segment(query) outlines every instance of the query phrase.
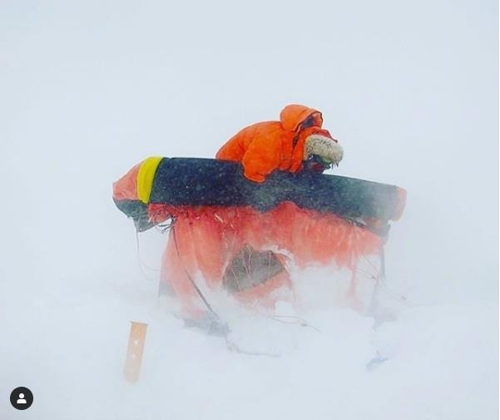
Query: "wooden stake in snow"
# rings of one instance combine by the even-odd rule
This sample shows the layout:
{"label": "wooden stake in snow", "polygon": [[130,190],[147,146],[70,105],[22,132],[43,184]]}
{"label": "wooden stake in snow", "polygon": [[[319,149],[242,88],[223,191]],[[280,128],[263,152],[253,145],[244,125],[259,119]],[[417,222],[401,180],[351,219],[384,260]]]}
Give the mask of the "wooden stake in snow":
{"label": "wooden stake in snow", "polygon": [[147,328],[148,324],[135,322],[131,322],[131,326],[129,338],[128,347],[124,371],[124,376],[126,381],[133,384],[139,380],[144,347]]}

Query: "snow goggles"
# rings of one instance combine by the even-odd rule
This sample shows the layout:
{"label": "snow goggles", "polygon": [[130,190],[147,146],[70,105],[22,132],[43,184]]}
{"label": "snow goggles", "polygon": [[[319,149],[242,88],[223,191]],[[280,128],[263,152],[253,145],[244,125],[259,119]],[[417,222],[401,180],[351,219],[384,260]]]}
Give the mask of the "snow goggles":
{"label": "snow goggles", "polygon": [[329,166],[333,163],[332,162],[325,158],[319,155],[315,154],[312,155],[311,155],[307,158],[307,162],[316,163],[317,163],[321,164],[325,166]]}
{"label": "snow goggles", "polygon": [[307,169],[312,170],[317,172],[321,172],[325,170],[329,169],[332,167],[332,163],[328,160],[318,155],[313,154],[308,157],[305,162],[304,165]]}

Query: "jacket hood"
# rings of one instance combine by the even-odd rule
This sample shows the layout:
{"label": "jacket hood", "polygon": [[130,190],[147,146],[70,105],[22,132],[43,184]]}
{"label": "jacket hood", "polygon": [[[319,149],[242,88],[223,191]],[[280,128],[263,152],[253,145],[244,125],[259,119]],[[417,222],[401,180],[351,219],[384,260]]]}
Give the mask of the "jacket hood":
{"label": "jacket hood", "polygon": [[343,149],[336,140],[331,137],[328,131],[324,130],[317,130],[319,131],[308,136],[305,141],[304,148],[304,159],[308,159],[312,155],[317,155],[332,164],[338,166],[343,157]]}
{"label": "jacket hood", "polygon": [[318,113],[321,117],[321,112],[315,109],[307,107],[303,105],[295,104],[291,104],[284,107],[280,114],[280,120],[283,127],[286,131],[296,131],[299,125],[313,113]]}

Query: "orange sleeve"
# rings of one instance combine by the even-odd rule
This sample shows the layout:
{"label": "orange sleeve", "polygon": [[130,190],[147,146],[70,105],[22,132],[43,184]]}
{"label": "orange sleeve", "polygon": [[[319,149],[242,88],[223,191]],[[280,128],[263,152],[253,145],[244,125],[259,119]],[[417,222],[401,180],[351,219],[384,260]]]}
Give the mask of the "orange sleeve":
{"label": "orange sleeve", "polygon": [[280,160],[281,143],[280,138],[271,134],[265,135],[260,134],[252,140],[243,156],[242,162],[245,177],[252,181],[260,183],[265,181],[266,177],[279,166]]}
{"label": "orange sleeve", "polygon": [[216,159],[234,161],[241,162],[248,146],[253,140],[255,138],[258,125],[254,124],[245,128],[241,130],[228,140],[219,150],[216,155]]}
{"label": "orange sleeve", "polygon": [[243,147],[242,142],[238,136],[238,134],[225,143],[218,151],[215,156],[217,160],[241,161],[244,151]]}
{"label": "orange sleeve", "polygon": [[244,169],[244,176],[248,179],[259,183],[263,182],[270,173],[279,167],[281,158],[281,134],[279,122],[260,122],[247,127],[240,131],[223,145],[216,155],[217,159],[241,162]]}

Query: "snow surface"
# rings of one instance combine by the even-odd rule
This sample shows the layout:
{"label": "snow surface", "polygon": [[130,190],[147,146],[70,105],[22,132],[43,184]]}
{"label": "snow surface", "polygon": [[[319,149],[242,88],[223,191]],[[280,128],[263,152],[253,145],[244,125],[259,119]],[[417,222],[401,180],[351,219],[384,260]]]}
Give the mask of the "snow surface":
{"label": "snow surface", "polygon": [[[236,324],[245,339],[237,342],[245,349],[279,353],[280,357],[252,356],[229,352],[223,339],[183,328],[181,321],[167,315],[164,307],[154,301],[155,285],[151,283],[114,283],[104,280],[97,295],[91,288],[58,283],[56,290],[44,293],[44,297],[31,296],[21,300],[14,299],[4,307],[3,336],[9,338],[8,344],[0,347],[0,358],[8,363],[3,366],[0,393],[9,396],[11,388],[22,384],[30,387],[35,395],[35,404],[27,412],[17,412],[3,403],[0,412],[2,419],[195,419],[203,418],[274,419],[331,419],[494,419],[497,407],[497,309],[495,305],[447,305],[408,308],[401,313],[397,321],[386,323],[374,330],[372,319],[360,316],[347,309],[325,309],[307,314],[304,318],[311,327],[283,324],[263,318],[248,317]],[[131,386],[121,379],[130,319],[149,323],[140,382]],[[26,317],[27,307],[37,317]],[[388,359],[376,365],[372,359]]]}
{"label": "snow surface", "polygon": [[[228,419],[461,420],[498,418],[498,10],[497,1],[321,1],[183,2],[88,0],[84,2],[4,0],[0,17],[0,171],[2,186],[0,253],[0,420]],[[396,312],[396,319],[374,328],[374,319],[328,304],[329,284],[318,282],[309,296],[309,307],[296,313],[308,326],[235,312],[226,314],[242,347],[275,353],[280,357],[252,356],[229,351],[224,340],[184,328],[157,298],[158,270],[166,237],[153,230],[136,239],[132,224],[113,205],[110,185],[141,159],[153,155],[212,157],[219,146],[238,129],[254,121],[276,118],[282,106],[291,102],[308,104],[324,111],[325,125],[344,146],[345,157],[338,174],[400,185],[408,190],[408,204],[402,219],[393,225],[386,248],[387,280],[382,302]],[[135,386],[124,382],[122,372],[131,320],[149,323],[141,379]],[[16,411],[9,405],[10,390],[23,385],[33,390],[35,402],[28,411]],[[281,314],[294,313],[284,304]]]}

